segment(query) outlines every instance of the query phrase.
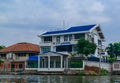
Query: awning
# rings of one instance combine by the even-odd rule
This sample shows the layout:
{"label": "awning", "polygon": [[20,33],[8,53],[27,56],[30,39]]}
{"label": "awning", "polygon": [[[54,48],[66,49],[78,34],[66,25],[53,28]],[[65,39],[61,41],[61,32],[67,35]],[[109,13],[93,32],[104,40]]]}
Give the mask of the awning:
{"label": "awning", "polygon": [[56,46],[66,46],[73,45],[69,42],[64,42],[59,45]]}
{"label": "awning", "polygon": [[[29,56],[28,60],[33,61],[38,60],[39,55],[35,55],[37,56]],[[40,61],[42,58],[42,56],[40,56]]]}

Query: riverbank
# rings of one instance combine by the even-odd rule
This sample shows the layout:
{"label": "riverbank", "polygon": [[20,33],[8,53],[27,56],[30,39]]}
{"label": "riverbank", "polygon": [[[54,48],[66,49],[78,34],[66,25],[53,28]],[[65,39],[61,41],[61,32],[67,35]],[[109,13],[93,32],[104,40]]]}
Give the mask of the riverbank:
{"label": "riverbank", "polygon": [[105,75],[103,76],[110,75],[111,75],[111,73],[104,69],[101,69],[97,67],[93,66],[85,66],[84,70],[73,70],[67,69],[63,71],[55,71],[57,72],[53,71],[49,72],[51,71],[44,71],[30,70],[15,71],[14,72],[8,71],[1,71],[0,74],[10,74],[17,75],[15,74],[28,75],[74,75],[89,76],[101,76]]}
{"label": "riverbank", "polygon": [[118,76],[83,76],[69,75],[1,75],[0,73],[0,83],[118,83],[120,82],[119,78],[120,80],[120,77]]}
{"label": "riverbank", "polygon": [[105,71],[107,70],[102,70],[99,72],[98,73],[94,71],[89,71],[83,70],[81,71],[75,71],[61,72],[43,72],[33,71],[29,71],[15,72],[7,72],[3,71],[5,72],[0,72],[0,74],[7,75],[69,75],[82,76],[110,76],[111,74],[112,73]]}

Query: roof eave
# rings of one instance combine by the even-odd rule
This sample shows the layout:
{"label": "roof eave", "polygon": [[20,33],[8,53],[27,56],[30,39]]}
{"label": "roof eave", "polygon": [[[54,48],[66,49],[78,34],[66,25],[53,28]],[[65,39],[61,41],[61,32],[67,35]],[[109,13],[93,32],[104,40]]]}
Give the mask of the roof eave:
{"label": "roof eave", "polygon": [[27,50],[29,51],[10,51],[0,52],[0,54],[13,53],[39,53],[39,51],[33,51]]}
{"label": "roof eave", "polygon": [[73,34],[82,33],[86,33],[90,31],[88,29],[87,31],[83,31],[71,32],[64,33],[52,34],[42,35],[38,35],[38,37],[51,36],[64,35],[69,34]]}
{"label": "roof eave", "polygon": [[[96,24],[93,28],[90,29],[90,32],[96,28],[99,27],[100,28],[100,32],[99,30],[98,33],[101,38],[101,40],[105,41],[105,37],[100,27],[100,24]],[[100,35],[101,33],[102,37]]]}

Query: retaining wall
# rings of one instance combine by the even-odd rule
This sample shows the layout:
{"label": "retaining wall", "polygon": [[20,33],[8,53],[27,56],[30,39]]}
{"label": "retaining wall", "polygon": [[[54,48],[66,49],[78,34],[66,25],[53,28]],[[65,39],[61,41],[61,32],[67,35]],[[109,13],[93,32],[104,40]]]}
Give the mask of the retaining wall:
{"label": "retaining wall", "polygon": [[111,67],[113,66],[109,63],[100,62],[92,61],[84,61],[84,65],[90,66],[94,66],[102,68],[108,70],[110,73],[111,71]]}

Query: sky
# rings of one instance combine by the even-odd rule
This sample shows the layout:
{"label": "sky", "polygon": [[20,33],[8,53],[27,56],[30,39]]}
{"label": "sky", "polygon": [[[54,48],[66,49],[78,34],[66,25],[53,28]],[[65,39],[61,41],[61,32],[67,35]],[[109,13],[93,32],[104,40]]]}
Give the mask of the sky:
{"label": "sky", "polygon": [[120,5],[120,0],[0,0],[0,45],[10,46],[16,43],[23,42],[28,42],[32,43],[39,44],[40,40],[40,38],[36,36],[39,35],[47,31],[57,30],[66,29],[73,26],[78,26],[94,24],[100,24],[100,26],[102,30],[106,41],[103,43],[106,45],[113,42],[119,42],[120,40],[120,8],[119,3]]}

